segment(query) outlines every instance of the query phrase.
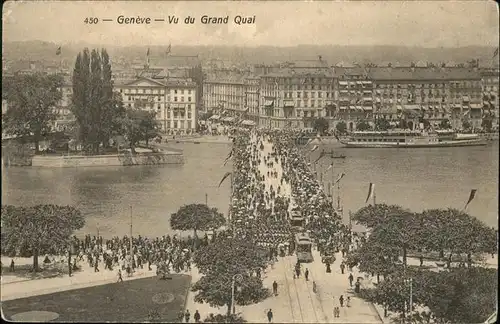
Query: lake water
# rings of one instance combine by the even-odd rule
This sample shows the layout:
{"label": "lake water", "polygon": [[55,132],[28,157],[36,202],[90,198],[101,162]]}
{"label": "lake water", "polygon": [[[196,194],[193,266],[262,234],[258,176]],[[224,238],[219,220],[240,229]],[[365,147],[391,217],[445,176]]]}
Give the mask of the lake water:
{"label": "lake water", "polygon": [[[159,236],[171,233],[169,218],[181,205],[193,203],[204,203],[206,193],[210,205],[227,214],[229,198],[229,182],[217,187],[222,176],[231,169],[231,164],[222,165],[231,145],[179,143],[170,146],[184,150],[186,164],[180,165],[117,167],[65,168],[57,169],[33,168],[4,168],[2,172],[2,204],[27,205],[51,203],[65,205],[73,205],[80,209],[86,218],[86,225],[80,232],[95,234],[99,228],[100,234],[106,237],[128,234],[130,229],[130,206],[132,206],[133,235]],[[341,195],[346,219],[349,210],[354,211],[364,206],[369,183],[375,183],[377,203],[398,204],[416,211],[431,208],[463,208],[471,189],[478,189],[476,197],[467,209],[470,214],[484,221],[487,225],[497,227],[498,205],[498,141],[487,146],[479,147],[414,149],[336,149],[334,153],[348,156],[345,160],[335,159],[333,173],[345,172],[345,176],[341,182]],[[332,161],[327,156],[319,162],[318,170],[325,169]],[[324,183],[333,176],[329,170],[323,177]]]}

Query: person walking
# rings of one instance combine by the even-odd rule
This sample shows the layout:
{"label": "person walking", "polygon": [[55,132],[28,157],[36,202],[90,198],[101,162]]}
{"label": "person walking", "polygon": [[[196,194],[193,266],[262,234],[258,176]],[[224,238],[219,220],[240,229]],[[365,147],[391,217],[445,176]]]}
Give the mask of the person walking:
{"label": "person walking", "polygon": [[340,307],[343,307],[344,302],[344,298],[342,294],[339,298]]}
{"label": "person walking", "polygon": [[346,303],[346,307],[350,307],[350,301],[351,303],[350,297],[347,297]]}
{"label": "person walking", "polygon": [[184,317],[185,317],[185,322],[188,323],[190,319],[190,314],[189,310],[186,310]]}
{"label": "person walking", "polygon": [[122,273],[120,268],[118,271],[118,281],[116,282],[123,282]]}
{"label": "person walking", "polygon": [[271,323],[273,318],[273,314],[272,309],[269,309],[269,311],[267,313],[268,322]]}
{"label": "person walking", "polygon": [[200,315],[198,310],[196,310],[194,315],[194,319],[196,323],[200,323],[201,316]]}
{"label": "person walking", "polygon": [[343,261],[340,265],[341,273],[344,274],[345,272],[345,265]]}
{"label": "person walking", "polygon": [[99,261],[96,257],[94,265],[94,272],[100,272],[98,268],[98,265]]}
{"label": "person walking", "polygon": [[274,281],[272,285],[273,289],[273,293],[276,297],[278,293],[278,285],[276,281]]}
{"label": "person walking", "polygon": [[15,263],[13,259],[11,259],[10,270],[10,272],[14,272],[15,268]]}
{"label": "person walking", "polygon": [[349,279],[350,287],[352,287],[352,285],[354,278],[352,273],[350,273],[348,279]]}
{"label": "person walking", "polygon": [[306,281],[308,281],[309,271],[306,267],[305,273],[304,273]]}

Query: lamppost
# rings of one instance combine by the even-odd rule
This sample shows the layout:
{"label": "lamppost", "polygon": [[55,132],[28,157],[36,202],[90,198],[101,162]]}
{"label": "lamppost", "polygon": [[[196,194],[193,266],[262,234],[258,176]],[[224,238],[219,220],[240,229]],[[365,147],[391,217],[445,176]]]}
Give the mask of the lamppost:
{"label": "lamppost", "polygon": [[232,314],[235,314],[235,304],[234,306],[235,300],[234,294],[235,292],[235,282],[236,280],[241,281],[243,280],[243,278],[241,274],[237,274],[232,277],[232,287],[231,300]]}
{"label": "lamppost", "polygon": [[404,282],[409,285],[409,316],[408,316],[410,324],[412,323],[412,319],[413,301],[413,295],[412,297],[413,292],[412,290],[413,282],[411,276],[409,279],[405,279]]}

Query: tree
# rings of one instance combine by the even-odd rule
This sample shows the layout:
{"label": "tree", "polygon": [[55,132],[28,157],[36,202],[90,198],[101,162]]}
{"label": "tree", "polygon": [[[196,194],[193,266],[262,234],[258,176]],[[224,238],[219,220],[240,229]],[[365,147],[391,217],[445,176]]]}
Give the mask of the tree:
{"label": "tree", "polygon": [[371,130],[371,127],[369,123],[363,120],[357,124],[356,129],[360,131],[366,131]]}
{"label": "tree", "polygon": [[224,225],[226,221],[224,215],[215,208],[210,208],[204,204],[191,204],[182,206],[177,212],[172,214],[170,220],[171,228],[175,230],[194,230],[195,235],[198,230],[206,231],[219,228]]}
{"label": "tree", "polygon": [[101,143],[107,146],[112,135],[117,129],[116,120],[121,118],[122,108],[116,103],[117,98],[113,93],[112,71],[109,56],[104,48],[101,54],[95,49],[90,52],[86,47],[81,54],[80,52],[76,59],[73,74],[73,80],[72,113],[74,114],[80,133],[80,137],[86,150],[95,154],[99,154],[99,147]]}
{"label": "tree", "polygon": [[464,212],[454,209],[433,209],[423,211],[422,216],[425,225],[420,227],[418,237],[421,246],[427,250],[432,251],[440,251],[442,256],[446,250],[449,252],[448,260],[450,265],[452,254],[454,253],[467,255],[467,260],[470,268],[472,264],[472,254],[477,253],[495,253],[497,250],[497,235],[494,229],[488,227],[478,219]]}
{"label": "tree", "polygon": [[396,217],[405,211],[402,207],[397,205],[376,204],[374,205],[369,205],[360,209],[352,215],[352,220],[353,220],[369,228],[373,228],[385,222],[386,219],[391,216],[396,215]]}
{"label": "tree", "polygon": [[343,121],[341,121],[336,124],[336,130],[341,134],[345,134],[347,131],[347,124]]}
{"label": "tree", "polygon": [[148,111],[134,108],[131,108],[126,110],[125,116],[119,122],[122,129],[121,133],[125,135],[128,141],[132,153],[135,154],[135,148],[141,140],[145,140],[147,145],[150,138],[151,139],[160,136],[159,125],[155,118],[155,112]]}
{"label": "tree", "polygon": [[473,127],[472,126],[469,119],[467,118],[463,118],[462,121],[462,128],[465,130],[469,130]]}
{"label": "tree", "polygon": [[315,118],[313,122],[313,128],[315,131],[316,132],[321,134],[321,135],[325,134],[329,127],[329,123],[328,122],[325,118],[321,117],[317,118]]}
{"label": "tree", "polygon": [[449,120],[448,119],[444,119],[443,121],[442,119],[439,125],[439,128],[442,129],[451,129],[452,127]]}
{"label": "tree", "polygon": [[378,118],[375,123],[375,129],[379,131],[387,131],[390,127],[390,122],[383,118]]}
{"label": "tree", "polygon": [[220,236],[215,242],[204,247],[197,251],[194,256],[194,261],[200,272],[205,275],[196,283],[192,286],[192,291],[198,293],[195,297],[195,302],[204,302],[208,303],[212,306],[227,306],[227,314],[229,315],[233,305],[231,304],[232,280],[235,275],[240,275],[243,279],[236,282],[235,299],[236,304],[241,305],[247,305],[252,303],[256,303],[266,298],[269,294],[268,290],[263,287],[262,280],[253,274],[256,269],[266,267],[266,258],[262,250],[256,247],[254,243],[247,239],[243,238],[223,237]]}
{"label": "tree", "polygon": [[21,75],[17,74],[3,79],[2,89],[4,93],[2,95],[8,102],[9,108],[6,113],[2,116],[2,126],[3,130],[6,134],[21,137],[28,137],[32,138],[35,145],[35,151],[39,153],[39,143],[47,133],[51,132],[51,127],[57,116],[55,108],[62,97],[61,89],[62,83],[62,78],[57,75],[47,75],[38,73],[27,75]]}
{"label": "tree", "polygon": [[78,210],[70,206],[46,205],[38,205],[31,207],[20,207],[8,205],[2,205],[1,210],[1,234],[2,252],[17,252],[22,249],[26,249],[33,257],[33,271],[38,271],[38,255],[68,247],[71,236],[75,230],[81,229],[84,225],[84,218]]}
{"label": "tree", "polygon": [[486,132],[491,132],[492,128],[492,121],[491,117],[487,117],[483,118],[481,126]]}

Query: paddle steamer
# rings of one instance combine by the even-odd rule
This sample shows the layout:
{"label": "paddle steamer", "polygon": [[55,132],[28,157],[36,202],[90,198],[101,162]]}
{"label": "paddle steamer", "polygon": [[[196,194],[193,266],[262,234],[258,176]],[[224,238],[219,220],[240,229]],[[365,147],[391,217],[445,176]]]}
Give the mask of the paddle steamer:
{"label": "paddle steamer", "polygon": [[339,140],[345,147],[352,148],[414,148],[437,147],[481,146],[487,144],[486,139],[482,138],[477,134],[462,134],[449,130],[424,131],[416,130],[391,130],[387,131],[356,131],[345,137]]}

